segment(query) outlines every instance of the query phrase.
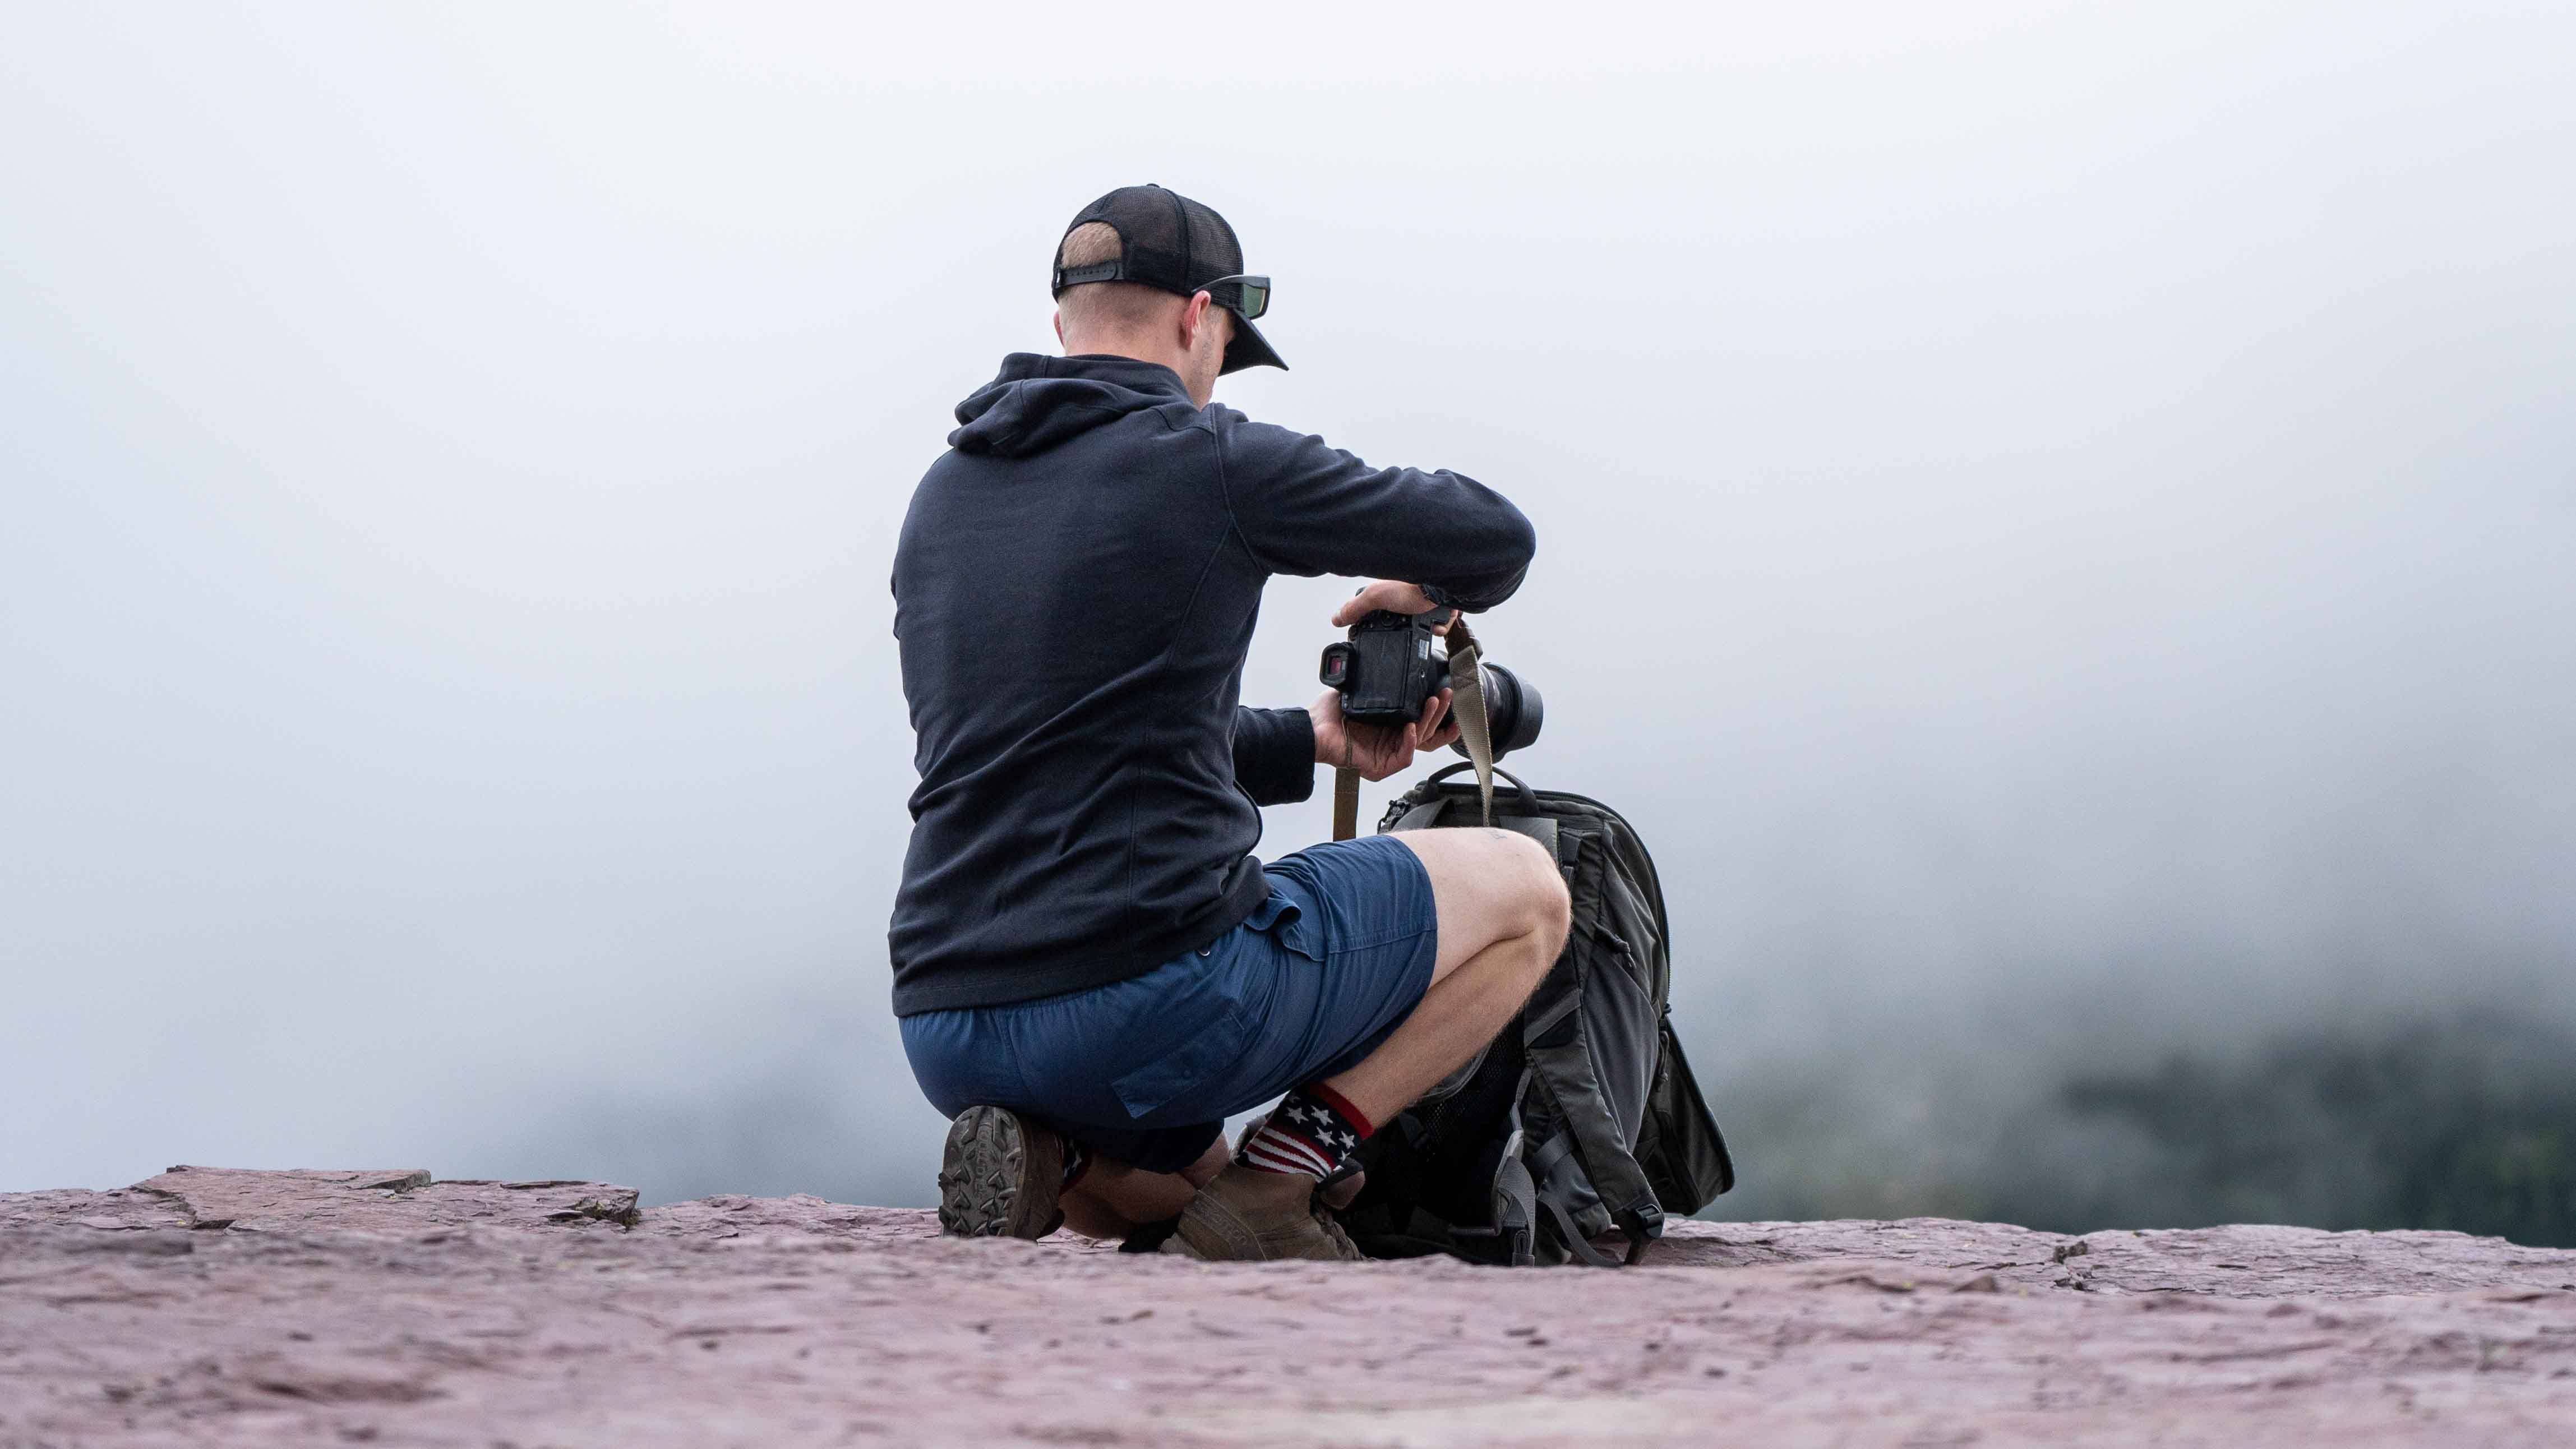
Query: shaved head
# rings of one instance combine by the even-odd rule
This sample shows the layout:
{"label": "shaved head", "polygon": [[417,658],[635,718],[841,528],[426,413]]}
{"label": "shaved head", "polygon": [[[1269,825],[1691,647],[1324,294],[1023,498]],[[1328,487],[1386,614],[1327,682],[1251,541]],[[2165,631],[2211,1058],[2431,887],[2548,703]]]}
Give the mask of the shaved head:
{"label": "shaved head", "polygon": [[[1184,304],[1185,299],[1156,288],[1132,282],[1113,281],[1082,284],[1068,288],[1056,299],[1067,337],[1113,335],[1160,324],[1166,313]],[[1123,244],[1117,230],[1103,221],[1081,224],[1066,235],[1058,251],[1058,266],[1070,268],[1117,260],[1123,255]]]}

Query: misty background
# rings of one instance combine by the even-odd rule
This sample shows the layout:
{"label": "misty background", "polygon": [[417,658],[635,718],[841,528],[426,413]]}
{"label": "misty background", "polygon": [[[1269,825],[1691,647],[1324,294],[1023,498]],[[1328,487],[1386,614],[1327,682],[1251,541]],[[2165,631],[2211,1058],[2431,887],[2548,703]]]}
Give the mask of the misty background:
{"label": "misty background", "polygon": [[[1044,266],[1067,217],[1113,185],[1159,180],[1224,210],[1279,291],[1265,330],[1296,370],[1226,378],[1220,399],[1381,461],[1459,468],[1513,496],[1541,534],[1530,585],[1479,631],[1547,694],[1547,738],[1514,762],[1531,781],[1615,802],[1656,850],[1675,917],[1677,1019],[1744,1174],[1717,1216],[1976,1214],[2062,1227],[2252,1220],[2463,1227],[2576,1243],[2576,191],[2576,14],[2554,4],[2411,3],[1181,10],[1147,24],[1070,23],[1061,6],[892,16],[827,6],[8,6],[0,92],[0,1190],[129,1184],[169,1164],[426,1166],[447,1177],[597,1176],[663,1201],[723,1190],[927,1204],[942,1122],[912,1087],[889,1010],[884,935],[913,781],[886,579],[908,491],[1004,351],[1052,349]],[[1342,580],[1273,583],[1244,697],[1304,704]],[[1267,816],[1266,856],[1325,837],[1330,790]]]}

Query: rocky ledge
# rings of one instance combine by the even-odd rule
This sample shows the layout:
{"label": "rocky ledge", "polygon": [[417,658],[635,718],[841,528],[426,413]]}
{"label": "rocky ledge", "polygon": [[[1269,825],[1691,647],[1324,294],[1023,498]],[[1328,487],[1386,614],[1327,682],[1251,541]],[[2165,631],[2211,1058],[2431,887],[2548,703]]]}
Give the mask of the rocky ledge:
{"label": "rocky ledge", "polygon": [[441,1181],[420,1170],[261,1172],[179,1167],[129,1189],[0,1195],[0,1445],[457,1445],[473,1449],[820,1444],[1330,1445],[2029,1445],[2070,1443],[2524,1445],[2576,1440],[2576,1254],[2443,1233],[2333,1233],[2274,1227],[2054,1234],[1954,1221],[1680,1224],[1637,1270],[1491,1270],[1453,1263],[1204,1265],[1081,1244],[943,1241],[925,1212],[727,1196],[639,1210],[634,1190],[580,1181]]}

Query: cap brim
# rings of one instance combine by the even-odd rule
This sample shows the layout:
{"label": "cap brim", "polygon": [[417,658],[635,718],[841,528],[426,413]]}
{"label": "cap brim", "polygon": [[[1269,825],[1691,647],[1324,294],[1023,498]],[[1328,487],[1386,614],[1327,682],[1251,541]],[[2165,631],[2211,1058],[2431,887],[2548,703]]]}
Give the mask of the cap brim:
{"label": "cap brim", "polygon": [[1266,366],[1287,370],[1287,366],[1252,323],[1238,314],[1233,316],[1233,333],[1220,366],[1220,375],[1229,374],[1249,367]]}

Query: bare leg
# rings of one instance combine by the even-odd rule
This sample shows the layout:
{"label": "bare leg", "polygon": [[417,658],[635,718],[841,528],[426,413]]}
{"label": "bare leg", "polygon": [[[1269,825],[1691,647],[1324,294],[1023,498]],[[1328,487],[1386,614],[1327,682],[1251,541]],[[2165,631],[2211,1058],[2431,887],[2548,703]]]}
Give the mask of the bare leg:
{"label": "bare leg", "polygon": [[1562,950],[1569,926],[1570,901],[1561,876],[1544,849],[1526,836],[1490,828],[1406,831],[1394,835],[1421,858],[1433,886],[1438,924],[1438,947],[1431,987],[1405,1022],[1369,1057],[1325,1083],[1375,1123],[1384,1123],[1476,1053],[1510,1021]]}
{"label": "bare leg", "polygon": [[[1397,834],[1422,860],[1434,889],[1438,935],[1432,983],[1401,1026],[1361,1063],[1323,1083],[1374,1124],[1386,1122],[1489,1042],[1517,1011],[1562,949],[1570,921],[1567,891],[1548,853],[1527,837],[1499,830],[1448,829]],[[1302,1173],[1231,1162],[1191,1201],[1180,1218],[1177,1243],[1193,1256],[1222,1260],[1299,1259],[1357,1261],[1362,1254],[1335,1222],[1316,1210],[1315,1179]]]}
{"label": "bare leg", "polygon": [[[1511,832],[1481,829],[1402,832],[1395,837],[1417,853],[1432,883],[1439,932],[1431,985],[1404,1024],[1365,1060],[1325,1083],[1376,1123],[1384,1123],[1480,1050],[1509,1022],[1561,951],[1568,928],[1569,900],[1555,864],[1534,841]],[[1097,1160],[1060,1202],[1067,1228],[1093,1238],[1121,1238],[1180,1213],[1229,1164],[1229,1146],[1221,1139],[1180,1173],[1151,1173],[1120,1163]]]}
{"label": "bare leg", "polygon": [[[1437,933],[1431,984],[1402,1025],[1362,1062],[1322,1083],[1371,1123],[1384,1123],[1480,1050],[1515,1014],[1563,948],[1571,914],[1567,891],[1552,859],[1533,840],[1507,831],[1453,829],[1403,833],[1395,837],[1417,853],[1433,886]],[[1248,1161],[1228,1163],[1182,1210],[1175,1240],[1163,1246],[1204,1259],[1245,1261],[1286,1258],[1354,1262],[1363,1256],[1336,1221],[1317,1207],[1316,1179],[1306,1173]],[[1272,1139],[1257,1138],[1256,1155]]]}
{"label": "bare leg", "polygon": [[1066,1226],[1076,1233],[1098,1239],[1124,1238],[1147,1224],[1165,1221],[1180,1213],[1194,1195],[1224,1167],[1228,1159],[1228,1145],[1221,1135],[1200,1159],[1176,1173],[1151,1173],[1126,1164],[1095,1159],[1072,1189],[1059,1199]]}
{"label": "bare leg", "polygon": [[[1403,832],[1395,836],[1421,858],[1433,888],[1438,937],[1431,986],[1404,1023],[1369,1057],[1325,1083],[1376,1124],[1386,1122],[1482,1048],[1509,1022],[1561,951],[1568,929],[1569,901],[1562,879],[1548,854],[1528,837],[1489,828]],[[1067,1228],[1094,1239],[1122,1238],[1179,1214],[1230,1164],[1229,1146],[1221,1139],[1179,1173],[1152,1173],[1119,1162],[1097,1161],[1059,1201]]]}

